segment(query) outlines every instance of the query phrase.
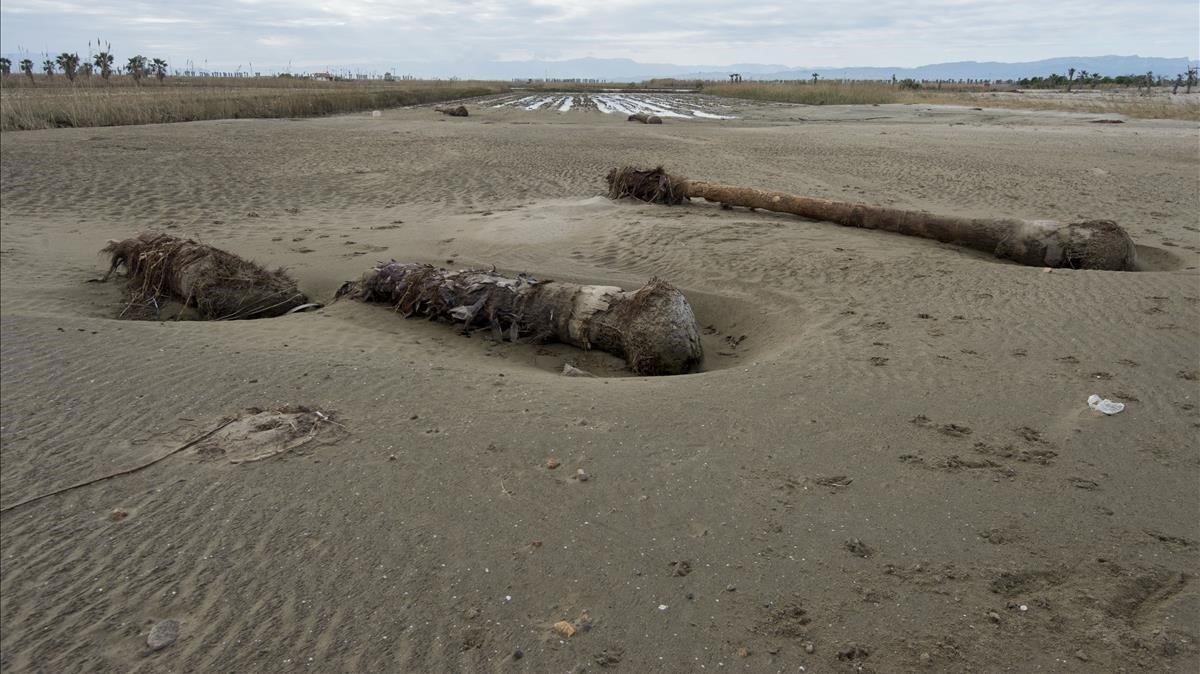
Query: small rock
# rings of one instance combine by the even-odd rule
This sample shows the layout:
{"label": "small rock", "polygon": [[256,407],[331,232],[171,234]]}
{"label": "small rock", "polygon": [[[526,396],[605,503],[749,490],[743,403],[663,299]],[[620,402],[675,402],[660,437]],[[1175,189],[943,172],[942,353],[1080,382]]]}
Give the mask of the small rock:
{"label": "small rock", "polygon": [[395,461],[397,460],[397,456],[395,454],[391,454],[388,458],[389,461]]}
{"label": "small rock", "polygon": [[547,459],[546,463],[546,467],[551,470],[555,469],[561,465],[561,462],[556,458],[552,457]]}
{"label": "small rock", "polygon": [[596,375],[568,364],[564,364],[561,376],[570,377],[577,377],[594,378]]}
{"label": "small rock", "polygon": [[854,555],[864,558],[870,557],[874,554],[874,550],[864,542],[857,538],[850,538],[845,541],[844,547]]}
{"label": "small rock", "polygon": [[846,661],[859,660],[863,659],[869,656],[870,652],[866,649],[853,644],[852,644],[842,649],[837,654],[838,659]]}
{"label": "small rock", "polygon": [[739,648],[738,653],[739,657],[745,658],[749,656],[751,652],[747,647],[743,646],[744,647]]}
{"label": "small rock", "polygon": [[176,620],[164,620],[155,624],[148,634],[146,642],[148,647],[153,651],[157,651],[167,647],[174,643],[177,639],[179,635],[180,623]]}
{"label": "small rock", "polygon": [[810,643],[807,643],[803,646],[806,653],[810,654],[814,653],[815,649],[814,644]]}
{"label": "small rock", "polygon": [[120,521],[124,519],[128,516],[128,512],[121,508],[116,508],[111,511],[109,515],[109,519],[113,521]]}
{"label": "small rock", "polygon": [[1089,660],[1088,656],[1081,650],[1077,650],[1074,654],[1075,657],[1081,661],[1088,662]]}
{"label": "small rock", "polygon": [[553,625],[553,630],[558,634],[564,638],[569,638],[575,635],[577,630],[572,623],[564,620],[558,622]]}
{"label": "small rock", "polygon": [[590,475],[582,469],[577,469],[576,474],[576,478],[581,482],[585,482],[590,479]]}
{"label": "small rock", "polygon": [[736,586],[732,584],[728,584],[725,589],[726,592],[733,592],[737,590]]}
{"label": "small rock", "polygon": [[517,660],[521,659],[524,655],[523,650],[519,649],[516,649],[513,653],[513,660]]}
{"label": "small rock", "polygon": [[987,614],[988,618],[994,623],[1000,623],[1001,617],[998,613],[993,611]]}
{"label": "small rock", "polygon": [[931,660],[931,655],[927,652],[922,652],[919,657],[920,661],[923,663],[929,663]]}

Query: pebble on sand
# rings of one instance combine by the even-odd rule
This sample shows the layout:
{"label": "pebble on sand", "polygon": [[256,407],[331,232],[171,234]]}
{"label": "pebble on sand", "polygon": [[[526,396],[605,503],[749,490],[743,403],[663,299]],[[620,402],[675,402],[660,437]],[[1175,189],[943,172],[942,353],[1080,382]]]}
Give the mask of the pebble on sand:
{"label": "pebble on sand", "polygon": [[180,623],[176,620],[168,619],[156,623],[150,631],[146,640],[147,646],[153,651],[157,651],[167,647],[174,643],[177,639],[179,635]]}

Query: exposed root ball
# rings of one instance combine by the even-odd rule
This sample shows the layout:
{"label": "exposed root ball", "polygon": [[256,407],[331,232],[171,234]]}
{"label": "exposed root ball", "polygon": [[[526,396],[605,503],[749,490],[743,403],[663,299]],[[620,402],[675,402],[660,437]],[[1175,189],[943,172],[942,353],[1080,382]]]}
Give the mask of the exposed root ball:
{"label": "exposed root ball", "polygon": [[1064,224],[1052,221],[1040,221],[1026,222],[1013,228],[1013,234],[1000,241],[994,252],[997,257],[1033,266],[1121,271],[1137,270],[1136,246],[1126,231],[1111,220],[1092,220],[1075,223]]}
{"label": "exposed root ball", "polygon": [[686,298],[669,283],[656,279],[632,293],[613,286],[591,286],[540,280],[523,274],[513,278],[482,270],[447,271],[429,265],[391,261],[366,272],[360,280],[344,284],[337,296],[387,304],[406,316],[418,315],[463,325],[464,329],[488,329],[496,340],[535,342],[558,341],[583,348],[595,348],[624,358],[635,373],[646,375],[685,374],[699,365],[703,356],[696,319]]}
{"label": "exposed root ball", "polygon": [[667,173],[661,166],[654,169],[640,169],[629,166],[611,169],[607,176],[609,190],[608,195],[610,199],[618,199],[629,196],[646,202],[673,205],[684,203],[688,198],[686,191],[686,180],[676,178]]}
{"label": "exposed root ball", "polygon": [[449,116],[460,117],[467,117],[469,114],[467,108],[462,105],[454,107],[441,107],[435,108],[437,111]]}
{"label": "exposed root ball", "polygon": [[110,241],[101,252],[110,254],[110,267],[105,279],[123,264],[127,270],[127,287],[130,294],[130,303],[126,310],[141,308],[154,316],[165,298],[194,307],[204,320],[228,320],[279,316],[309,302],[283,268],[270,271],[257,264],[211,246],[161,233],[147,232],[130,239]]}
{"label": "exposed root ball", "polygon": [[627,121],[637,121],[646,124],[662,124],[663,122],[660,117],[646,113],[636,113],[629,115]]}

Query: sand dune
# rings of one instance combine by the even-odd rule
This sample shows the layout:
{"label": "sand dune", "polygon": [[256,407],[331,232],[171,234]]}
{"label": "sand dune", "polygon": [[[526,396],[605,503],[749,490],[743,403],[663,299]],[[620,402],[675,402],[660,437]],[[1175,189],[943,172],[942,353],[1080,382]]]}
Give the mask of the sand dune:
{"label": "sand dune", "polygon": [[[559,671],[615,664],[628,671],[775,670],[863,671],[1124,668],[1188,671],[1198,665],[1200,528],[1196,514],[1200,230],[1196,125],[1143,121],[1098,126],[1082,115],[925,107],[813,108],[738,102],[711,111],[739,119],[634,125],[583,100],[541,96],[473,104],[470,118],[444,119],[427,107],[329,119],[236,121],[4,134],[2,155],[0,507],[160,457],[230,414],[300,404],[336,412],[347,435],[246,465],[187,450],[144,470],[2,512],[0,664],[5,671]],[[351,301],[280,319],[226,323],[120,321],[121,285],[85,283],[104,272],[103,242],[150,228],[186,235],[291,271],[307,294],[323,300],[378,259],[415,260],[633,287],[657,275],[685,290],[705,331],[705,371],[669,379],[626,377],[618,358],[557,346],[504,345]],[[622,163],[658,165],[698,178],[949,213],[1063,219],[1110,217],[1128,228],[1152,272],[1114,273],[1023,268],[922,240],[698,203],[670,208],[600,198],[606,169]],[[179,642],[151,654],[144,639],[156,620],[181,620]],[[1107,418],[1086,408],[1090,393],[1127,402],[1126,412]],[[551,626],[587,612],[589,628],[563,640]],[[592,380],[559,377],[564,362],[601,374]]]}

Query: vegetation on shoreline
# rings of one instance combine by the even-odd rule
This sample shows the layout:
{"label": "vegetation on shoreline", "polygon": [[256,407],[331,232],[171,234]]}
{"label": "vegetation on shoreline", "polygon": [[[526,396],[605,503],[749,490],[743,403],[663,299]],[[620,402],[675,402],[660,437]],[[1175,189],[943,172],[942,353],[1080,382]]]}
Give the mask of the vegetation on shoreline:
{"label": "vegetation on shoreline", "polygon": [[933,104],[981,106],[1005,108],[1070,111],[1098,114],[1115,113],[1137,118],[1170,119],[1200,121],[1200,95],[1174,97],[1165,91],[1141,95],[1123,90],[1109,89],[1080,91],[1070,94],[1064,92],[1024,94],[1011,89],[994,89],[981,84],[948,84],[942,89],[921,86],[917,83],[815,81],[773,83],[755,82],[706,84],[702,90],[707,94],[751,100],[816,105]]}
{"label": "vegetation on shoreline", "polygon": [[65,78],[33,85],[27,79],[15,76],[5,77],[0,94],[0,131],[146,124],[241,118],[280,118],[318,116],[440,102],[506,92],[510,87],[504,83],[457,81],[366,81],[334,82],[284,77],[240,78],[172,77],[157,84],[142,83],[130,75],[101,78],[78,79],[72,83]]}
{"label": "vegetation on shoreline", "polygon": [[713,95],[752,100],[815,105],[940,104],[1004,108],[1071,111],[1095,114],[1115,113],[1131,117],[1200,121],[1200,94],[1172,96],[1165,87],[1143,93],[1111,85],[1065,92],[1040,90],[1019,92],[1011,84],[957,83],[806,81],[720,83],[658,79],[640,83],[596,83],[532,82],[523,84],[479,81],[367,80],[329,80],[294,77],[234,77],[162,76],[163,69],[150,61],[142,73],[68,77],[34,77],[31,72],[12,73],[0,79],[0,131],[164,123],[224,119],[309,117],[442,102],[508,92],[514,90],[569,92],[576,91],[690,89]]}

